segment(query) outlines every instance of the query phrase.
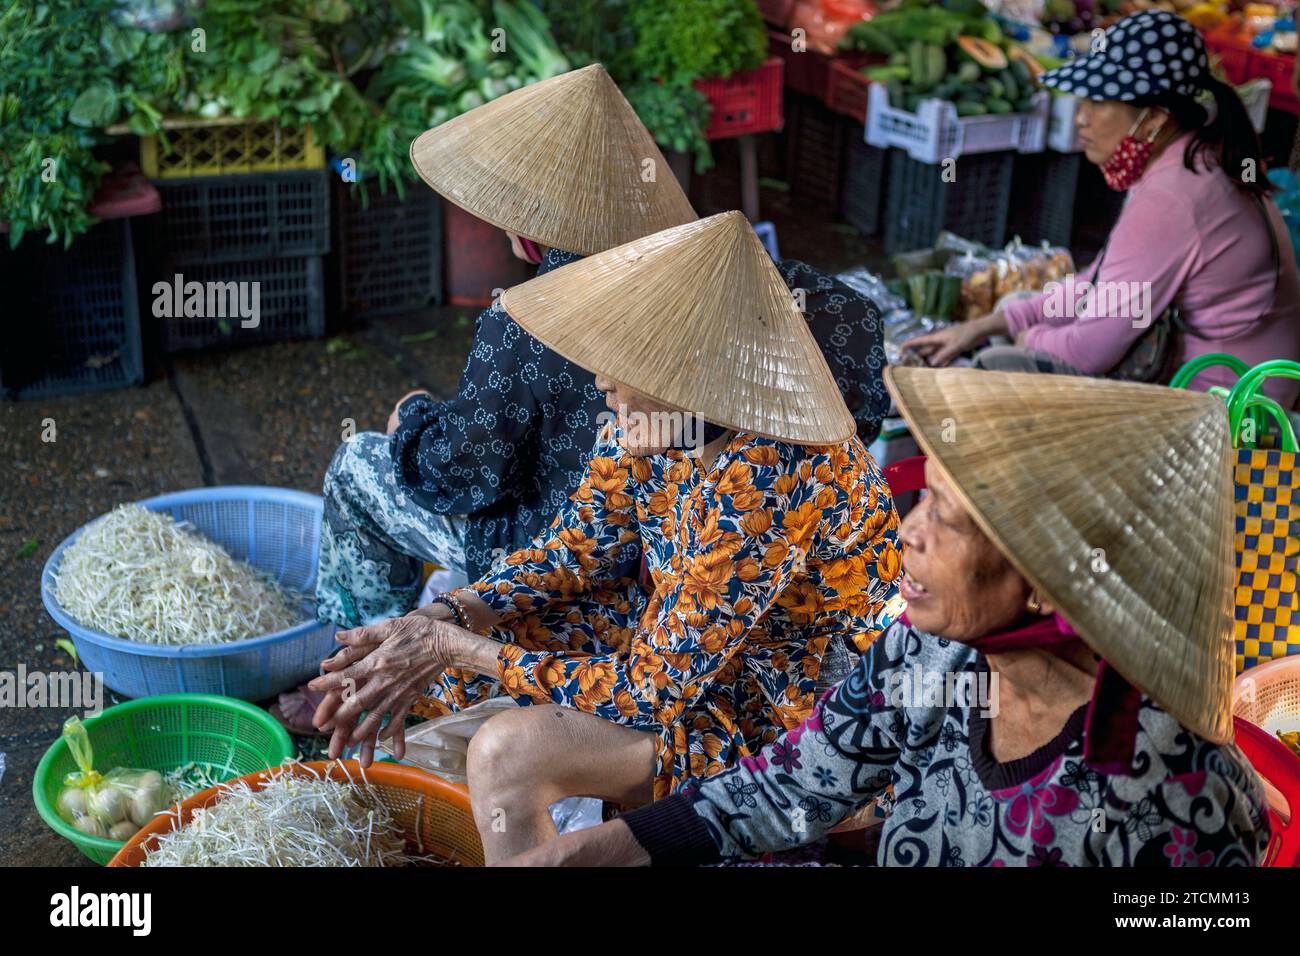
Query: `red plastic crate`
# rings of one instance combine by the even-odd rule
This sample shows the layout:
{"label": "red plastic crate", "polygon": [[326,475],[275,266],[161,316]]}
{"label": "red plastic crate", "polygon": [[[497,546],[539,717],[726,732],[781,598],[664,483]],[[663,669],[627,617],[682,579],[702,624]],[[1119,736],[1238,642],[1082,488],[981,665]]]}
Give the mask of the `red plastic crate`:
{"label": "red plastic crate", "polygon": [[1272,84],[1269,106],[1273,108],[1300,115],[1300,101],[1292,91],[1291,80],[1295,67],[1295,56],[1262,51],[1252,46],[1250,33],[1231,27],[1205,33],[1204,39],[1207,51],[1218,58],[1228,81],[1237,86],[1256,78],[1268,78]]}
{"label": "red plastic crate", "polygon": [[824,54],[808,49],[799,52],[793,51],[793,40],[790,33],[769,29],[769,53],[784,60],[784,84],[793,91],[815,97],[824,102],[831,59]]}
{"label": "red plastic crate", "polygon": [[771,57],[758,69],[734,74],[730,77],[698,81],[695,85],[709,100],[712,107],[710,122],[705,134],[707,139],[713,140],[781,129],[783,125],[782,100],[784,61],[779,57]]}
{"label": "red plastic crate", "polygon": [[1296,60],[1295,55],[1289,55],[1257,52],[1255,56],[1254,76],[1266,78],[1272,82],[1272,91],[1270,95],[1270,107],[1300,115],[1300,102],[1292,90],[1292,78],[1294,73]]}
{"label": "red plastic crate", "polygon": [[783,28],[788,23],[796,0],[757,0],[756,4],[765,22],[778,28]]}
{"label": "red plastic crate", "polygon": [[1227,80],[1234,85],[1240,85],[1251,78],[1252,62],[1255,58],[1254,51],[1247,45],[1243,46],[1228,36],[1216,34],[1209,34],[1204,37],[1207,51],[1213,59],[1216,56]]}
{"label": "red plastic crate", "polygon": [[846,57],[832,61],[830,67],[825,101],[829,109],[864,124],[866,119],[870,81],[860,71],[866,60],[859,57],[850,58]]}

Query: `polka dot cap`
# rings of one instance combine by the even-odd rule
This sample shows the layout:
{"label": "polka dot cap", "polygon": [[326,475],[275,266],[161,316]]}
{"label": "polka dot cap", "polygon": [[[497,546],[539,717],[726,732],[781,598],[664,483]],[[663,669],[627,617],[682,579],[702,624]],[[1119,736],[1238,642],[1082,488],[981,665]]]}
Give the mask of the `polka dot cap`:
{"label": "polka dot cap", "polygon": [[1128,101],[1163,93],[1172,93],[1182,96],[1196,96],[1210,74],[1205,50],[1199,31],[1180,16],[1161,10],[1151,10],[1134,14],[1116,23],[1094,42],[1093,51],[1044,74],[1040,79],[1043,84],[1059,91],[1094,100]]}

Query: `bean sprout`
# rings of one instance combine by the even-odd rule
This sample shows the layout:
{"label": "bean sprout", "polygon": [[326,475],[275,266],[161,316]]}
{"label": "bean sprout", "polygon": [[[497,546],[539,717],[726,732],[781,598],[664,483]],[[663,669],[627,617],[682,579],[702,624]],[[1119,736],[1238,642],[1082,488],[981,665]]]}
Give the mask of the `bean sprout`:
{"label": "bean sprout", "polygon": [[[257,791],[241,780],[219,785],[224,792],[214,804],[195,811],[189,824],[157,837],[156,845],[147,850],[142,865],[149,867],[202,866],[268,867],[397,866],[430,861],[408,855],[403,834],[371,785],[338,781],[320,775],[300,776],[281,768]],[[179,818],[177,809],[166,812]]]}
{"label": "bean sprout", "polygon": [[56,577],[55,596],[62,607],[81,625],[132,641],[160,645],[221,644],[261,636],[293,627],[309,618],[296,597],[260,571],[234,558],[191,526],[134,504],[121,505],[85,531],[63,554]]}

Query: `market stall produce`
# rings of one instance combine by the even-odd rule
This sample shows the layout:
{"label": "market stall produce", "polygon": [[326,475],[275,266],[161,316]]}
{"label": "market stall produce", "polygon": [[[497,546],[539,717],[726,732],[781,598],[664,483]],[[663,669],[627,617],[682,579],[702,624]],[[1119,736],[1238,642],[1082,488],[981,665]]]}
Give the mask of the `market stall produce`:
{"label": "market stall produce", "polygon": [[305,620],[300,597],[296,599],[271,578],[245,562],[234,560],[224,548],[168,515],[151,511],[134,503],[119,506],[84,532],[64,553],[57,574],[55,596],[76,622],[104,633],[143,643],[170,645],[225,643],[282,631]]}

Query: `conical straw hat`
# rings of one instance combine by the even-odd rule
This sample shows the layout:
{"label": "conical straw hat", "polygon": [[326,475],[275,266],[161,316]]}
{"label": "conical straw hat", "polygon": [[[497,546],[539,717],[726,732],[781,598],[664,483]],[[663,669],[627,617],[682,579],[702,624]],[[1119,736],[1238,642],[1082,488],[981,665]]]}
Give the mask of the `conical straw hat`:
{"label": "conical straw hat", "polygon": [[1071,376],[947,369],[891,367],[885,380],[921,448],[941,468],[979,526],[1021,573],[1058,610],[1093,651],[1187,727],[1216,743],[1232,740],[1231,712],[1234,550],[1233,457],[1224,402],[1203,393]]}
{"label": "conical straw hat", "polygon": [[422,179],[441,195],[482,220],[547,245],[586,256],[697,218],[654,140],[603,67],[595,64],[516,90],[421,134],[411,145],[411,160]]}
{"label": "conical straw hat", "polygon": [[576,262],[505,291],[501,305],[530,334],[578,365],[622,383],[662,403],[699,414],[715,424],[798,444],[836,444],[855,435],[855,425],[817,344],[783,280],[744,215],[733,211],[678,226]]}

